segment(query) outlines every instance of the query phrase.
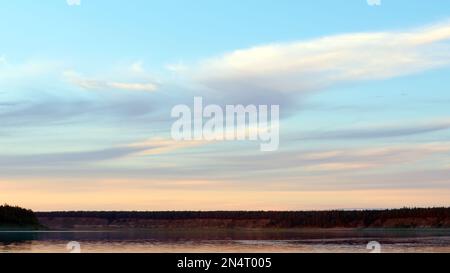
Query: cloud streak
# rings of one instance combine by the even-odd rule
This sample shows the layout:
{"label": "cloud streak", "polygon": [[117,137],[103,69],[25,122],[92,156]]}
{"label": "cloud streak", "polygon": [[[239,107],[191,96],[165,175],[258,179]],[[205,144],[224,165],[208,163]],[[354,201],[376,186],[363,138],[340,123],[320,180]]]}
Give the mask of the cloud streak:
{"label": "cloud streak", "polygon": [[334,86],[358,81],[387,79],[442,67],[450,64],[450,21],[408,31],[377,32],[371,33],[359,33],[330,36],[312,40],[287,43],[277,43],[238,50],[200,62],[192,76],[194,80],[206,87],[211,91],[231,96],[238,100],[259,100],[256,96],[263,97],[265,101],[279,101],[291,104],[295,97]]}
{"label": "cloud streak", "polygon": [[346,140],[369,139],[404,137],[424,134],[442,131],[450,129],[450,121],[444,121],[440,122],[431,122],[414,125],[402,125],[384,126],[367,128],[338,130],[325,132],[313,133],[307,133],[302,136],[296,138],[296,140]]}
{"label": "cloud streak", "polygon": [[143,142],[139,142],[126,145],[102,149],[83,151],[64,152],[56,153],[36,154],[14,155],[0,155],[0,165],[3,167],[14,167],[25,168],[43,166],[50,166],[59,165],[63,166],[67,164],[89,165],[91,163],[96,163],[104,161],[119,159],[132,156],[151,156],[175,152],[187,148],[194,147],[201,144],[197,141],[185,142],[177,142],[170,139],[154,138]]}
{"label": "cloud streak", "polygon": [[81,76],[77,73],[72,71],[64,72],[64,76],[73,84],[81,88],[89,90],[117,90],[136,91],[153,92],[158,90],[158,85],[154,83],[150,82],[126,82],[108,81],[93,79],[85,78]]}

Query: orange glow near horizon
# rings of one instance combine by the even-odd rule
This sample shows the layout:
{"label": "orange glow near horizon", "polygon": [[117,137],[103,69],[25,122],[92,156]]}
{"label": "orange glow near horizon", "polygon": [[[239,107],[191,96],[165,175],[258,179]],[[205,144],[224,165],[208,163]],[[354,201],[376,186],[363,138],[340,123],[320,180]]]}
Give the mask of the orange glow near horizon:
{"label": "orange glow near horizon", "polygon": [[209,189],[199,190],[206,182],[181,181],[175,185],[180,185],[180,189],[158,188],[154,189],[134,186],[127,189],[112,186],[106,187],[100,183],[95,187],[79,188],[61,187],[52,187],[51,184],[37,183],[26,186],[22,183],[20,188],[11,186],[18,183],[0,182],[0,200],[11,205],[17,205],[39,211],[82,210],[136,210],[140,211],[153,210],[163,211],[172,210],[198,210],[202,211],[215,210],[315,210],[338,209],[373,209],[411,207],[440,207],[449,205],[450,189],[389,189],[330,191],[291,191],[220,189],[222,190]]}

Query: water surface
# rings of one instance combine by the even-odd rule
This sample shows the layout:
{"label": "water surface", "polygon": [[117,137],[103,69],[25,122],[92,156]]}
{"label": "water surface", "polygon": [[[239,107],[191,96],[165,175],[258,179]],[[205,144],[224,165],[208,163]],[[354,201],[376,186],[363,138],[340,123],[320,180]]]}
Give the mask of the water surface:
{"label": "water surface", "polygon": [[371,251],[367,249],[367,244],[372,241],[380,242],[381,252],[401,252],[450,253],[450,230],[436,230],[430,229],[420,230],[280,230],[169,230],[155,229],[154,230],[98,231],[66,231],[14,232],[8,231],[0,232],[0,252],[27,253],[64,253],[71,252],[66,248],[69,242],[75,241],[80,244],[81,252],[88,253],[204,253],[212,252],[265,253],[334,253],[338,252],[351,253],[366,253]]}

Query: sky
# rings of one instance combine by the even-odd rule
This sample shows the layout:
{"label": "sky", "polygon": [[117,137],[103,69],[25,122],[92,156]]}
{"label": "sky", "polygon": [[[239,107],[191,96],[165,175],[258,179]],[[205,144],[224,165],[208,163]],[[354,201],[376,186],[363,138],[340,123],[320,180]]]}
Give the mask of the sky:
{"label": "sky", "polygon": [[[450,1],[391,0],[372,1],[362,0],[331,1],[267,0],[231,1],[227,0],[163,1],[76,0],[12,1],[0,0],[0,202],[27,207],[41,211],[64,210],[306,210],[449,206],[450,188]],[[262,152],[254,141],[175,141],[171,136],[171,109],[178,104],[192,105],[197,95],[210,104],[280,105],[280,142],[278,151]]]}

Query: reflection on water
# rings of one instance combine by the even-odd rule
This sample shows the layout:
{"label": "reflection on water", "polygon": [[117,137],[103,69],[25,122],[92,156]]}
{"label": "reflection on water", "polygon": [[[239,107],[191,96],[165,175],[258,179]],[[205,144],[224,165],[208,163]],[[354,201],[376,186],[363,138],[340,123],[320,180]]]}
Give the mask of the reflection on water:
{"label": "reflection on water", "polygon": [[120,253],[124,252],[139,253],[176,253],[193,252],[197,253],[214,252],[251,252],[266,253],[275,252],[279,253],[286,252],[290,253],[307,252],[370,252],[366,248],[368,241],[378,241],[382,247],[381,252],[445,252],[450,253],[450,230],[292,230],[163,230],[108,231],[102,232],[97,231],[43,232],[0,232],[0,252],[68,252],[65,247],[69,241],[76,241],[80,243],[82,252]]}

